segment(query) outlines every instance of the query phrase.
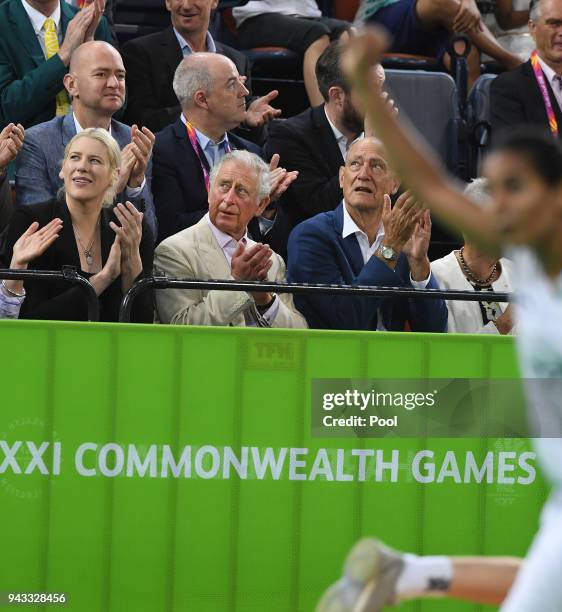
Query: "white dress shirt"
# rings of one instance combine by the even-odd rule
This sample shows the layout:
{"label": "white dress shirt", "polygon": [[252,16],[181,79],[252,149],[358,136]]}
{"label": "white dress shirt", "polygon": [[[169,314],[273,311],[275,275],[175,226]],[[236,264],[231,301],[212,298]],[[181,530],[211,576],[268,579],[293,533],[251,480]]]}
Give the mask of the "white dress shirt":
{"label": "white dress shirt", "polygon": [[[24,0],[22,0],[22,5],[30,20],[44,55],[47,58],[45,42],[45,32],[43,28],[46,19],[48,18],[43,14],[34,8]],[[61,12],[60,3],[58,2],[55,11],[48,17],[54,21],[59,41],[59,46],[62,42],[61,22]]]}
{"label": "white dress shirt", "polygon": [[549,66],[538,56],[537,56],[540,65],[543,71],[545,78],[550,85],[553,91],[555,98],[557,101],[560,109],[562,110],[562,90],[559,83],[555,81],[555,77],[557,77],[557,73]]}
{"label": "white dress shirt", "polygon": [[[249,248],[256,244],[253,240],[248,237],[247,230],[243,237],[238,241],[231,236],[223,232],[212,223],[208,213],[205,217],[217,242],[219,245],[230,267],[233,255],[240,241],[245,244],[245,248]],[[267,310],[259,315],[271,326],[277,315],[279,308],[279,299],[277,295],[274,295],[274,300]],[[255,315],[252,311],[244,311],[247,326],[258,326],[258,321]]]}
{"label": "white dress shirt", "polygon": [[360,133],[349,145],[346,138],[331,121],[326,109],[326,107],[324,104],[324,111],[328,122],[331,128],[339,148],[342,154],[343,159],[345,163],[348,149],[351,145],[358,140],[364,138],[364,132]]}
{"label": "white dress shirt", "polygon": [[348,146],[346,137],[340,132],[332,122],[329,117],[325,105],[324,106],[324,111],[328,122],[333,133],[341,153],[344,160],[345,161],[347,153]]}
{"label": "white dress shirt", "polygon": [[[383,224],[381,223],[374,242],[370,245],[367,235],[360,229],[350,215],[344,201],[343,212],[343,222],[342,239],[354,233],[359,244],[363,258],[364,264],[375,254],[381,243],[385,235]],[[410,281],[413,287],[417,289],[425,289],[429,281],[431,273],[431,271],[427,278],[421,281],[414,281],[410,274]]]}

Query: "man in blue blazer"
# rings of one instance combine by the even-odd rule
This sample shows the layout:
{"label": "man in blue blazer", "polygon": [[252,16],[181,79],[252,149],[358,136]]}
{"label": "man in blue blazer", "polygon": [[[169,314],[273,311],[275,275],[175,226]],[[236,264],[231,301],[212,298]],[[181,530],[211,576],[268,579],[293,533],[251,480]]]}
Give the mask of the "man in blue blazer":
{"label": "man in blue blazer", "polygon": [[132,128],[115,120],[112,116],[121,109],[125,96],[125,70],[119,52],[106,42],[92,41],[82,45],[73,53],[69,72],[64,78],[65,85],[72,99],[72,112],[35,126],[27,130],[23,148],[16,161],[16,192],[17,204],[30,204],[46,201],[55,197],[63,183],[59,175],[65,147],[75,134],[83,129],[97,127],[108,129],[122,150],[122,166],[117,190],[119,201],[129,200],[140,210],[144,211],[148,225],[152,230],[156,230],[153,199],[150,186],[151,176],[151,153],[155,137],[149,130]]}
{"label": "man in blue blazer", "polygon": [[[182,114],[178,120],[157,134],[154,149],[152,186],[159,230],[158,242],[197,223],[208,212],[208,182],[211,168],[229,151],[242,148],[263,157],[261,148],[249,141],[235,135],[229,131],[239,126],[245,117],[247,88],[234,63],[224,55],[212,53],[194,53],[186,57],[178,67],[174,79],[174,89],[182,108]],[[249,230],[254,240],[270,244],[275,251],[285,256],[289,228],[282,211],[270,206],[264,215],[250,224]],[[275,185],[270,197],[275,202],[296,177],[298,173],[289,173],[277,168]]]}
{"label": "man in blue blazer", "polygon": [[[340,183],[343,190],[344,200],[335,210],[319,214],[297,225],[290,235],[288,249],[288,278],[290,282],[425,288],[438,288],[432,277],[427,252],[431,233],[429,213],[423,210],[407,192],[399,197],[393,208],[389,197],[397,192],[400,183],[389,165],[381,142],[373,137],[355,141],[348,151],[345,166],[340,169]],[[295,294],[295,304],[304,315],[310,327],[330,329],[383,330],[404,330],[407,321],[413,331],[445,332],[447,328],[447,309],[444,300],[329,295],[315,296]]]}
{"label": "man in blue blazer", "polygon": [[[95,0],[80,12],[63,0],[44,0],[39,1],[19,0],[8,0],[0,5],[0,129],[11,122],[23,124],[25,128],[50,119],[55,116],[57,94],[64,89],[63,79],[68,70],[71,54],[83,42],[95,39],[113,42],[107,21],[102,15],[104,0]],[[53,19],[60,47],[59,51],[50,57],[45,46],[45,23],[46,18]]]}

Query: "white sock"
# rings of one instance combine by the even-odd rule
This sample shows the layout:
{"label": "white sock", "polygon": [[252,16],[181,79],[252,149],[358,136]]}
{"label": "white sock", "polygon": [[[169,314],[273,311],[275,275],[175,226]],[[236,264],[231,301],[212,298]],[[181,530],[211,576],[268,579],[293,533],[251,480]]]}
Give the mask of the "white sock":
{"label": "white sock", "polygon": [[450,558],[443,556],[419,556],[407,553],[403,555],[405,565],[396,585],[396,593],[400,599],[410,599],[422,596],[431,595],[435,596],[444,595],[448,589],[453,578],[453,566]]}

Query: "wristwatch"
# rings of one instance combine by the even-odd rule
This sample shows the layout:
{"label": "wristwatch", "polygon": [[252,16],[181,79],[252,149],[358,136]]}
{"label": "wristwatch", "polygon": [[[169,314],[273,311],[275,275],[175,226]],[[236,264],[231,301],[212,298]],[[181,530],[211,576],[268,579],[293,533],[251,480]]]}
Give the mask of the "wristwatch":
{"label": "wristwatch", "polygon": [[390,246],[381,245],[378,250],[378,252],[382,257],[386,261],[396,261],[398,258],[396,251]]}

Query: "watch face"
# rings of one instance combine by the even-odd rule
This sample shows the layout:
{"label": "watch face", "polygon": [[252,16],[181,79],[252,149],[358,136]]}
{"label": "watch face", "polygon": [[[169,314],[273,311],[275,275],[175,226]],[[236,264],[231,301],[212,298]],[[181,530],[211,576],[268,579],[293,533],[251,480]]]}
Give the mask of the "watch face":
{"label": "watch face", "polygon": [[392,247],[385,246],[381,246],[381,253],[384,258],[390,260],[394,260],[396,257],[394,249],[392,249]]}

